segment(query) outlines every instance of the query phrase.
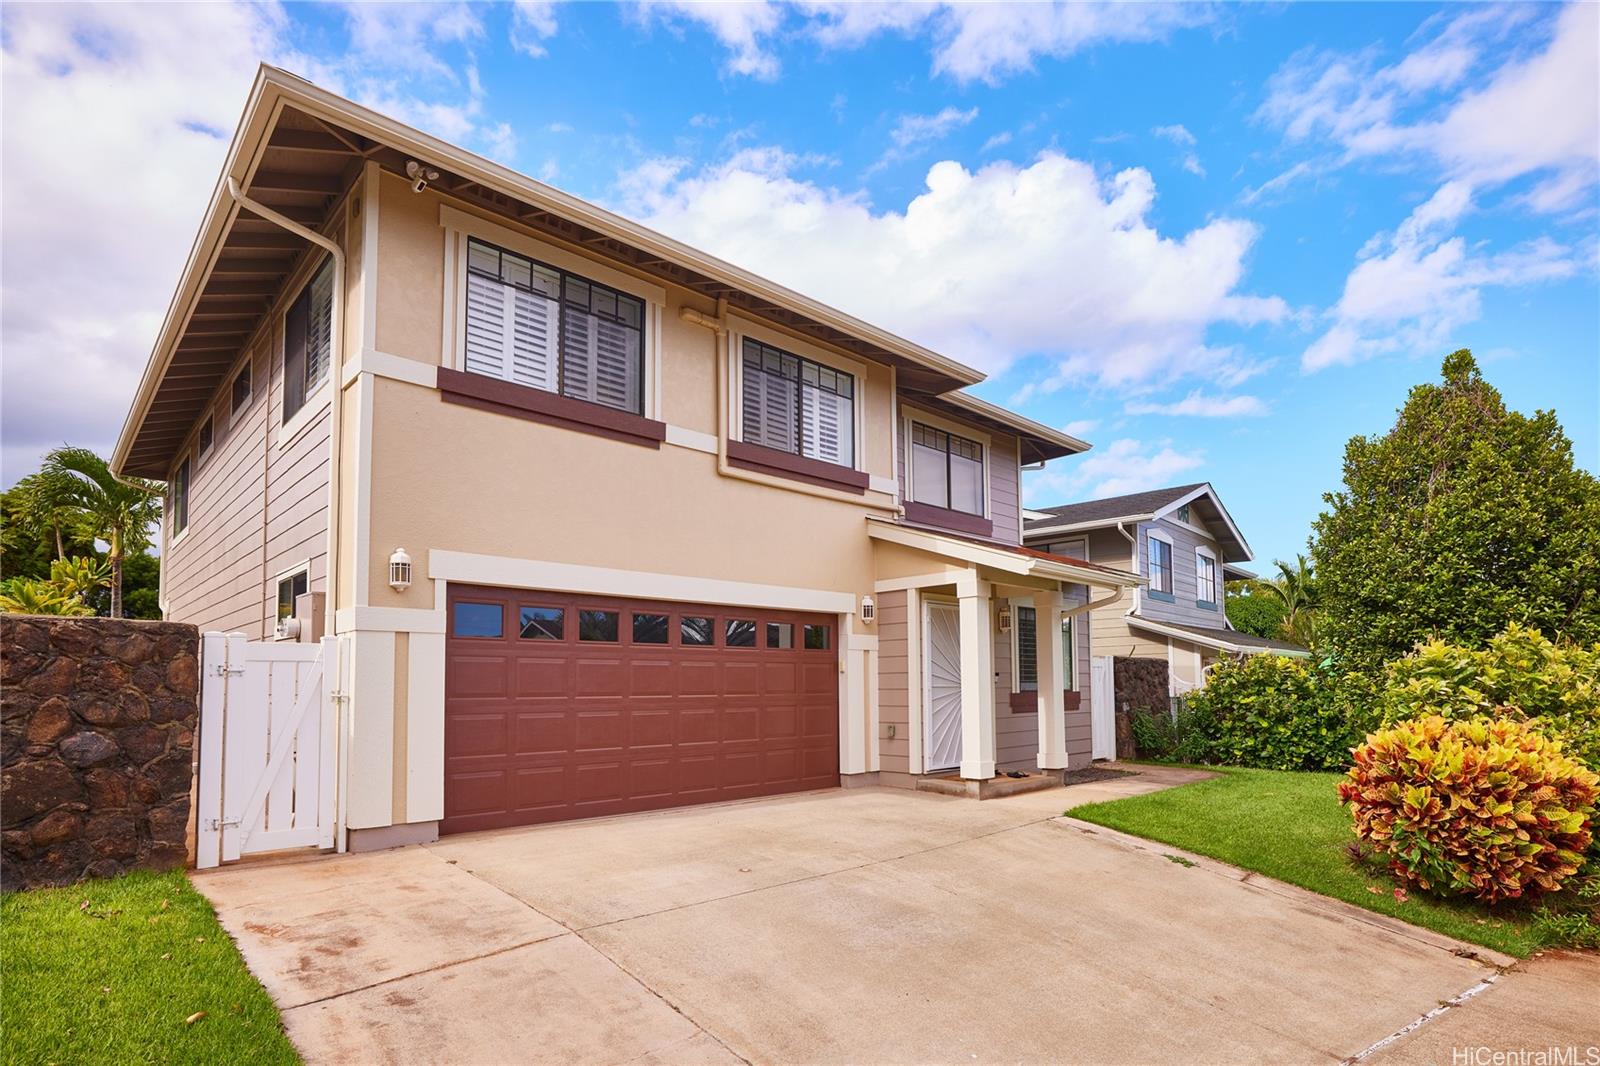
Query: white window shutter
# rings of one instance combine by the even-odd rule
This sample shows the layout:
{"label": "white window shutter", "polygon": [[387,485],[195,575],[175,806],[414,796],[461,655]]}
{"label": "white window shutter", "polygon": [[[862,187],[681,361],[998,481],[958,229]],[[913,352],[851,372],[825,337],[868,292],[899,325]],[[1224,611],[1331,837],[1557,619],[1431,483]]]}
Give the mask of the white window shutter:
{"label": "white window shutter", "polygon": [[508,289],[514,298],[508,301],[507,333],[511,339],[509,365],[509,380],[547,391],[554,391],[556,387],[556,326],[558,306],[555,300],[545,296],[516,289]]}
{"label": "white window shutter", "polygon": [[509,295],[513,290],[493,279],[468,272],[466,315],[465,371],[509,380],[509,361],[506,355],[507,343],[514,330],[514,326],[508,326],[508,319],[514,320],[514,309]]}
{"label": "white window shutter", "polygon": [[307,325],[306,380],[309,386],[319,382],[327,371],[331,361],[332,295],[332,270],[325,266],[315,278],[311,286]]}
{"label": "white window shutter", "polygon": [[849,466],[853,464],[853,405],[851,399],[820,389],[807,386],[802,388],[802,408],[803,454],[808,457],[835,464]]}
{"label": "white window shutter", "polygon": [[638,412],[640,408],[640,363],[637,334],[620,324],[568,307],[562,317],[563,349],[563,392],[566,396],[623,410]]}

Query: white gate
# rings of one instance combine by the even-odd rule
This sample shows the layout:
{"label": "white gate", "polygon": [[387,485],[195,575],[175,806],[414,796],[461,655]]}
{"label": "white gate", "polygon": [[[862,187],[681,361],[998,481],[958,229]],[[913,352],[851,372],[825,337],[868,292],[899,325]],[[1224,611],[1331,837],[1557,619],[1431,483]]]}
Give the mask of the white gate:
{"label": "white gate", "polygon": [[1093,759],[1114,759],[1116,755],[1115,693],[1113,660],[1112,656],[1096,656],[1091,661],[1091,723],[1092,755]]}
{"label": "white gate", "polygon": [[328,637],[319,644],[251,642],[241,634],[206,633],[202,641],[199,781],[197,799],[197,866],[206,869],[251,853],[299,847],[333,848],[335,839],[337,641]]}

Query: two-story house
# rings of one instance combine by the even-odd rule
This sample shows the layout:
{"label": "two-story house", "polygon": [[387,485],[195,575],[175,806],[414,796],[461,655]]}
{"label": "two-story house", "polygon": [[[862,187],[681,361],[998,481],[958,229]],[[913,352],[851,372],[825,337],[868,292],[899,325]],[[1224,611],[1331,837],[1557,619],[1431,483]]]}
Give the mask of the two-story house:
{"label": "two-story house", "polygon": [[341,831],[355,849],[431,839],[437,834],[864,783],[906,785],[941,776],[982,783],[1015,766],[1050,775],[1089,761],[1086,614],[1140,583],[1125,569],[1023,547],[1020,468],[1084,451],[1089,445],[964,393],[983,376],[971,368],[272,68],[261,69],[114,454],[114,470],[168,481],[162,600],[167,617],[265,642],[335,637],[341,661]]}
{"label": "two-story house", "polygon": [[1167,660],[1171,695],[1179,695],[1204,685],[1206,668],[1220,657],[1267,653],[1305,657],[1306,650],[1287,642],[1233,630],[1224,610],[1225,581],[1255,576],[1241,566],[1253,559],[1250,547],[1210,483],[1199,483],[1026,511],[1024,539],[1027,545],[1142,575],[1145,583],[1126,599],[1095,609],[1092,622],[1092,656],[1157,658]]}

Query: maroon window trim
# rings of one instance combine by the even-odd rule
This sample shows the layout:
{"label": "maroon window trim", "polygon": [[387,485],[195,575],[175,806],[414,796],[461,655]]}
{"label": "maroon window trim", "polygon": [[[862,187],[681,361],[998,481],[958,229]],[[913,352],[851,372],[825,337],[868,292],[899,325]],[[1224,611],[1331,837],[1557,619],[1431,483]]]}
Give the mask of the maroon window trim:
{"label": "maroon window trim", "polygon": [[642,446],[659,449],[665,438],[665,423],[634,414],[481,375],[441,367],[438,371],[438,386],[446,402],[508,415]]}
{"label": "maroon window trim", "polygon": [[[1037,713],[1037,704],[1038,692],[1029,690],[1010,693],[1010,712],[1019,714],[1028,713]],[[1064,710],[1069,711],[1079,710],[1081,705],[1081,694],[1074,690],[1064,690]]]}
{"label": "maroon window trim", "polygon": [[730,464],[737,467],[863,495],[871,482],[867,473],[787,452],[739,441],[728,441],[727,448]]}
{"label": "maroon window trim", "polygon": [[994,534],[993,521],[985,517],[908,500],[904,504],[906,521],[988,537]]}

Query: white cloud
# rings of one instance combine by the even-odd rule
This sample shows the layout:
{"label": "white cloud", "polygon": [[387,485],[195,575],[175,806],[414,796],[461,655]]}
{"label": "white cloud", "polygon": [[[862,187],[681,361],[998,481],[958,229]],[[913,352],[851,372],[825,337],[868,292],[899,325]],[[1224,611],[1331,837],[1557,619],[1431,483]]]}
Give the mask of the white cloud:
{"label": "white cloud", "polygon": [[1053,506],[1068,502],[1098,499],[1143,491],[1184,482],[1188,473],[1204,464],[1203,451],[1179,451],[1167,440],[1150,442],[1124,437],[1064,464],[1059,464],[1025,475],[1024,502],[1030,506]]}
{"label": "white cloud", "polygon": [[1129,402],[1124,410],[1130,415],[1152,415],[1215,417],[1261,416],[1267,414],[1268,408],[1258,397],[1250,395],[1218,396],[1206,394],[1193,390],[1181,400],[1167,403]]}
{"label": "white cloud", "polygon": [[[285,14],[278,6],[240,3],[171,6],[36,4],[6,7],[0,89],[7,101],[3,131],[4,182],[0,184],[0,252],[6,265],[0,321],[4,347],[0,412],[4,425],[3,482],[8,484],[34,467],[43,452],[66,441],[108,453],[120,428],[261,59],[286,67],[444,136],[478,145],[504,158],[515,147],[510,127],[484,119],[481,92],[470,68],[453,67],[435,54],[476,40],[481,28],[467,6],[348,11],[349,44],[328,61],[293,50]],[[423,103],[412,89],[418,84],[436,98]]]}
{"label": "white cloud", "polygon": [[901,115],[890,134],[891,141],[899,148],[911,149],[940,140],[953,130],[969,124],[977,118],[979,110],[975,107],[963,111],[954,107],[947,107],[932,115]]}
{"label": "white cloud", "polygon": [[1454,331],[1480,317],[1482,290],[1487,287],[1525,285],[1570,276],[1579,266],[1571,250],[1545,238],[1534,239],[1505,252],[1493,253],[1471,246],[1453,231],[1472,207],[1472,190],[1463,182],[1448,182],[1414,210],[1391,234],[1378,234],[1365,245],[1330,316],[1333,325],[1304,352],[1301,365],[1309,372],[1389,353],[1437,352],[1449,346]]}
{"label": "white cloud", "polygon": [[967,4],[812,3],[801,6],[813,16],[811,32],[827,46],[856,47],[879,33],[929,32],[934,42],[933,71],[963,83],[979,81],[994,84],[1006,76],[1030,70],[1038,57],[1062,58],[1102,42],[1145,42],[1165,39],[1175,30],[1207,23],[1215,16],[1210,6],[1187,4],[1071,3]]}
{"label": "white cloud", "polygon": [[[1273,78],[1258,116],[1282,129],[1292,143],[1324,136],[1340,148],[1345,160],[1382,157],[1414,159],[1444,168],[1446,176],[1484,187],[1538,174],[1541,183],[1524,201],[1539,211],[1558,211],[1585,204],[1600,174],[1600,66],[1595,63],[1595,41],[1600,38],[1600,5],[1573,2],[1536,30],[1526,28],[1541,10],[1531,5],[1473,9],[1444,23],[1438,33],[1396,64],[1381,65],[1373,51],[1352,54],[1306,51],[1293,56]],[[1521,30],[1548,35],[1533,51],[1506,43],[1509,34]],[[1466,84],[1480,86],[1451,96],[1440,93]]]}
{"label": "white cloud", "polygon": [[1062,427],[1061,431],[1070,436],[1081,438],[1085,435],[1093,432],[1099,425],[1099,420],[1091,419],[1072,420]]}
{"label": "white cloud", "polygon": [[685,22],[696,23],[709,32],[731,53],[725,66],[728,73],[770,81],[780,73],[780,62],[765,41],[777,32],[785,14],[778,4],[761,0],[728,0],[724,2],[704,3],[693,0],[639,0],[638,9],[645,22],[657,17],[673,25]]}
{"label": "white cloud", "polygon": [[980,153],[985,153],[1010,143],[1013,138],[1013,134],[1008,131],[1002,131],[991,136],[985,141],[980,150]]}
{"label": "white cloud", "polygon": [[953,131],[970,124],[978,117],[978,107],[963,110],[953,107],[946,107],[934,114],[907,114],[899,116],[889,135],[891,146],[867,170],[868,175],[881,170],[893,163],[913,157],[921,150],[943,139]]}
{"label": "white cloud", "polygon": [[1186,127],[1180,124],[1155,127],[1151,132],[1157,136],[1161,137],[1186,150],[1182,155],[1181,164],[1185,170],[1203,178],[1206,172],[1193,148],[1197,145],[1196,138]]}
{"label": "white cloud", "polygon": [[544,43],[556,34],[558,26],[555,14],[555,0],[514,0],[510,39],[514,48],[534,58],[540,58],[548,53]]}
{"label": "white cloud", "polygon": [[947,160],[928,169],[925,189],[901,209],[877,210],[860,194],[825,188],[794,176],[795,157],[768,149],[742,152],[723,165],[690,172],[682,161],[658,160],[622,178],[623,209],[691,244],[993,372],[1028,354],[1045,357],[1047,367],[1028,395],[1083,379],[1119,384],[1237,368],[1238,353],[1208,345],[1205,334],[1212,324],[1277,322],[1289,314],[1282,300],[1239,291],[1256,228],[1243,220],[1218,218],[1185,233],[1159,233],[1150,218],[1156,186],[1142,168],[1103,177],[1085,162],[1048,152],[1026,167],[998,161],[973,172]]}
{"label": "white cloud", "polygon": [[926,35],[932,39],[932,71],[965,84],[976,80],[994,84],[1009,75],[1031,70],[1036,58],[1063,58],[1098,43],[1162,41],[1177,29],[1204,24],[1215,18],[1211,5],[1182,3],[903,3],[806,0],[789,7],[762,0],[745,3],[697,3],[692,0],[637,0],[643,18],[660,17],[672,23],[697,22],[730,51],[727,71],[771,81],[781,68],[772,46],[792,12],[799,30],[827,49],[856,48],[879,34]]}

